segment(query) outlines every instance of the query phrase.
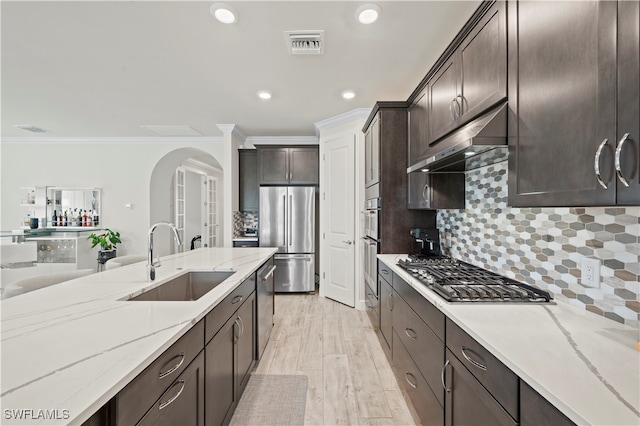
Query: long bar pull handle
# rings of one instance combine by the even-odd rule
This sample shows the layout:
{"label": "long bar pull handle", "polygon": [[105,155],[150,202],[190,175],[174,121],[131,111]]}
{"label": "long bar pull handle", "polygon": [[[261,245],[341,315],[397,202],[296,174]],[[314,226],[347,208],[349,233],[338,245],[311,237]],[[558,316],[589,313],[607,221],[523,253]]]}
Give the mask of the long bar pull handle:
{"label": "long bar pull handle", "polygon": [[240,327],[239,318],[236,318],[234,321],[234,342],[236,342],[239,340],[240,336],[240,331],[241,333]]}
{"label": "long bar pull handle", "polygon": [[447,359],[441,371],[441,381],[443,388],[446,392],[451,392],[451,388],[447,388],[445,381],[445,372],[447,367],[450,363],[451,362]]}
{"label": "long bar pull handle", "polygon": [[[454,98],[456,106],[456,112],[457,118],[460,118],[462,116],[462,112],[464,105],[464,97],[460,94],[459,94],[455,97],[457,98]],[[460,98],[460,102],[458,102],[458,98]]]}
{"label": "long bar pull handle", "polygon": [[450,114],[453,121],[457,120],[456,119],[455,113],[453,108],[453,104],[457,101],[456,100],[455,98],[451,100],[449,107]]}
{"label": "long bar pull handle", "polygon": [[289,228],[288,235],[288,245],[290,246],[292,245],[291,241],[292,231],[292,208],[293,196],[289,194],[289,203],[288,216],[289,214],[288,221]]}
{"label": "long bar pull handle", "polygon": [[183,363],[185,359],[185,355],[184,352],[181,353],[172,358],[173,359],[180,357],[180,358],[179,362],[172,367],[167,370],[163,371],[165,372],[160,372],[158,378],[162,379],[170,375],[177,370],[178,370]]}
{"label": "long bar pull handle", "polygon": [[622,148],[624,144],[629,138],[629,133],[625,133],[622,138],[619,142],[615,152],[615,167],[617,176],[621,183],[623,183],[626,187],[630,187],[628,182],[623,175],[621,168],[621,162],[620,160]]}
{"label": "long bar pull handle", "polygon": [[425,203],[428,203],[429,201],[428,197],[426,193],[427,190],[429,186],[428,182],[427,184],[424,185],[422,192],[422,197]]}
{"label": "long bar pull handle", "polygon": [[267,280],[274,272],[276,268],[276,265],[272,265],[269,270],[266,274],[262,276],[261,281],[267,281]]}
{"label": "long bar pull handle", "polygon": [[408,372],[406,373],[405,374],[405,379],[410,386],[415,389],[417,389],[417,381],[414,375]]}
{"label": "long bar pull handle", "polygon": [[240,330],[239,337],[242,337],[244,333],[244,323],[241,317],[236,318],[238,319],[240,327]]}
{"label": "long bar pull handle", "polygon": [[606,183],[602,180],[600,172],[600,158],[602,151],[604,147],[607,143],[609,139],[604,139],[602,143],[599,146],[596,152],[594,160],[594,171],[598,182],[604,189],[608,189]]}
{"label": "long bar pull handle", "polygon": [[461,349],[462,354],[465,359],[470,363],[476,367],[486,372],[487,368],[487,367],[481,363],[471,358],[466,354],[466,350],[469,350],[470,352],[474,352],[471,350],[463,346]]}
{"label": "long bar pull handle", "polygon": [[185,387],[185,381],[183,380],[179,380],[169,389],[171,389],[179,384],[181,385],[180,389],[179,390],[175,395],[165,402],[159,404],[159,410],[161,410],[165,408],[179,398]]}

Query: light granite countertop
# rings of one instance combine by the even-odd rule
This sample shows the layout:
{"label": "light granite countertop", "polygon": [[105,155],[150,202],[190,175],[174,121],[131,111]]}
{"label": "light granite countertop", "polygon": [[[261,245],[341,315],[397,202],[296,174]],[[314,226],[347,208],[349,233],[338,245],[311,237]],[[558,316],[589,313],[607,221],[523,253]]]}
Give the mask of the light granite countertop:
{"label": "light granite countertop", "polygon": [[[61,424],[81,424],[115,395],[276,252],[276,248],[204,248],[161,258],[162,266],[156,269],[156,281],[149,281],[145,262],[105,271],[5,300],[0,302],[1,318],[1,385],[0,404],[2,410],[0,424],[46,425]],[[232,276],[196,301],[180,302],[131,302],[123,300],[163,283],[186,272],[204,270],[236,271]]]}
{"label": "light granite countertop", "polygon": [[407,255],[378,255],[379,259],[494,355],[509,368],[574,422],[580,425],[640,425],[640,354],[638,347],[640,340],[640,331],[577,308],[561,301],[556,301],[552,304],[498,304],[448,303],[397,265],[397,260]]}

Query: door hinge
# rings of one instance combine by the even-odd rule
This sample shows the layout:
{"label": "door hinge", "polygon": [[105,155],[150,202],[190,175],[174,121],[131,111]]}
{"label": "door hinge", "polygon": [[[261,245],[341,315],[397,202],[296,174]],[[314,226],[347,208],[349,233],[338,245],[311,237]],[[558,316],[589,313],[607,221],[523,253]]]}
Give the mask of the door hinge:
{"label": "door hinge", "polygon": [[323,154],[323,160],[326,160],[326,154]]}
{"label": "door hinge", "polygon": [[325,273],[323,271],[323,279],[327,278],[325,277]]}

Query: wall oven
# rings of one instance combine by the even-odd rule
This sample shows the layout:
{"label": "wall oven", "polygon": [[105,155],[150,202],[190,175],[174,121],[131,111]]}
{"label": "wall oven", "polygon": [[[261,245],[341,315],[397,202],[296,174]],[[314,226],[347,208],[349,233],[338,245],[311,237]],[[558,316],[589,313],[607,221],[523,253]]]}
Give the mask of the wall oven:
{"label": "wall oven", "polygon": [[[362,239],[362,243],[364,256],[364,272],[365,282],[371,291],[376,297],[378,296],[377,273],[377,255],[379,251],[379,220],[380,198],[367,199],[365,203],[364,219],[365,235]],[[368,293],[367,289],[364,290]]]}

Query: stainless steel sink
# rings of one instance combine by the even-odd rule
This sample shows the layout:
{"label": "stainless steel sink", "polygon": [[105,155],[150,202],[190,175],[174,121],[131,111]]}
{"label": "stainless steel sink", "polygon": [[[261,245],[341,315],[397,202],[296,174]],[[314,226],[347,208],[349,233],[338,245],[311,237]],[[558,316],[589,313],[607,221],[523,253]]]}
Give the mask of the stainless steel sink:
{"label": "stainless steel sink", "polygon": [[186,273],[154,288],[144,292],[137,296],[127,299],[130,301],[193,301],[197,300],[221,283],[234,274],[236,272],[210,271],[198,271]]}

